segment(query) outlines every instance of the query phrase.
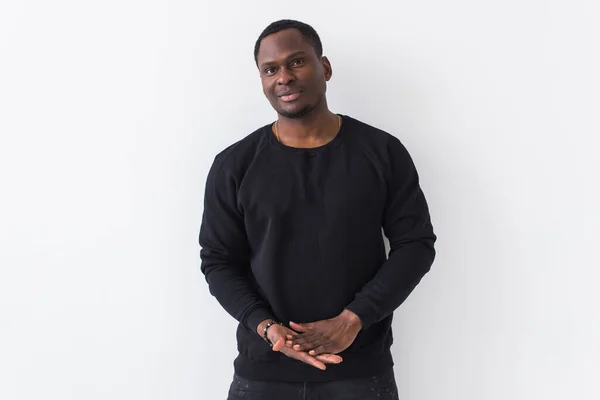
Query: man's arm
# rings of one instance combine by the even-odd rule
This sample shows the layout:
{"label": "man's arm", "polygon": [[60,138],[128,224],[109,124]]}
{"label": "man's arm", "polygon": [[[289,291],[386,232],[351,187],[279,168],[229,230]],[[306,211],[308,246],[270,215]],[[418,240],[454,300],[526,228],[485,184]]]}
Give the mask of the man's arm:
{"label": "man's arm", "polygon": [[391,137],[388,147],[389,170],[387,174],[387,197],[382,224],[384,231],[390,242],[390,255],[375,275],[360,291],[342,313],[331,319],[300,324],[290,321],[290,327],[303,334],[296,336],[289,336],[285,345],[299,351],[308,351],[312,355],[327,353],[337,354],[350,346],[359,332],[384,319],[403,303],[432,265],[435,255],[434,245],[436,238],[431,224],[427,203],[420,187],[417,171],[408,152],[398,139]]}
{"label": "man's arm", "polygon": [[204,203],[204,209],[199,238],[199,243],[202,248],[200,255],[202,260],[201,269],[209,286],[210,293],[217,299],[224,309],[245,327],[253,332],[257,332],[257,327],[262,321],[273,318],[271,310],[252,285],[250,277],[250,250],[245,230],[243,216],[237,205],[237,188],[239,184],[232,175],[226,173],[222,167],[222,162],[226,155],[220,155],[215,159],[207,178]]}
{"label": "man's arm", "polygon": [[387,197],[382,224],[386,236],[390,243],[390,256],[371,281],[367,283],[346,308],[356,314],[361,320],[363,330],[388,316],[401,305],[429,270],[435,257],[434,243],[436,239],[431,222],[427,203],[419,184],[418,173],[408,152],[398,139],[391,137],[388,146],[390,171],[388,176]]}
{"label": "man's arm", "polygon": [[[250,276],[250,249],[245,230],[243,216],[237,206],[237,188],[239,184],[234,177],[223,171],[221,157],[217,157],[208,175],[206,186],[203,218],[199,236],[199,242],[202,248],[200,253],[202,261],[201,270],[205,275],[211,293],[228,312],[246,328],[262,336],[263,329],[273,317],[269,306],[261,297],[252,284]],[[268,338],[273,344],[273,350],[281,352],[287,356],[322,370],[326,369],[326,364],[339,364],[343,358],[332,354],[322,354],[314,356],[284,347],[286,336],[297,334],[293,330],[276,324],[267,330]]]}

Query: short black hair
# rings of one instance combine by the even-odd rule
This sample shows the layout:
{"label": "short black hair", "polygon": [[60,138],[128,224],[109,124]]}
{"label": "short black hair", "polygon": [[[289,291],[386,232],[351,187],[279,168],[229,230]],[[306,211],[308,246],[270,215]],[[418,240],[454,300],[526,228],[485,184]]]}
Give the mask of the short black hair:
{"label": "short black hair", "polygon": [[283,30],[293,28],[299,30],[303,37],[313,48],[317,56],[320,58],[323,52],[321,40],[314,28],[307,24],[299,21],[287,19],[282,19],[284,20],[275,21],[265,28],[256,41],[254,49],[254,55],[255,63],[258,63],[257,58],[261,42],[265,37]]}

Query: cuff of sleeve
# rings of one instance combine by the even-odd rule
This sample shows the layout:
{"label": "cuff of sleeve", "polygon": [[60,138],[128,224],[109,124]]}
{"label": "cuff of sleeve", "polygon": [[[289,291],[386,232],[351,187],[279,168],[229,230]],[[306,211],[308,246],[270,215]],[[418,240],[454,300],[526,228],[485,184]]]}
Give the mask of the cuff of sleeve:
{"label": "cuff of sleeve", "polygon": [[244,320],[243,325],[252,332],[256,332],[257,328],[260,323],[266,319],[275,319],[267,308],[261,307],[257,307],[248,314]]}
{"label": "cuff of sleeve", "polygon": [[360,318],[362,325],[361,330],[366,330],[377,321],[376,315],[377,315],[376,311],[367,302],[362,299],[358,298],[352,302],[345,308],[354,313]]}

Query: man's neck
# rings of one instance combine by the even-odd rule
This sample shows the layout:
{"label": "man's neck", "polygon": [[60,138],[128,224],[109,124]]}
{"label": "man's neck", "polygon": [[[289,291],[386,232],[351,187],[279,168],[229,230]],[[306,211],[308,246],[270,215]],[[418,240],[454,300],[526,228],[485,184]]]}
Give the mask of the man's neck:
{"label": "man's neck", "polygon": [[315,147],[327,143],[335,137],[338,131],[339,123],[339,117],[327,109],[318,113],[311,113],[304,117],[291,119],[280,116],[277,123],[277,132],[281,141],[293,147]]}

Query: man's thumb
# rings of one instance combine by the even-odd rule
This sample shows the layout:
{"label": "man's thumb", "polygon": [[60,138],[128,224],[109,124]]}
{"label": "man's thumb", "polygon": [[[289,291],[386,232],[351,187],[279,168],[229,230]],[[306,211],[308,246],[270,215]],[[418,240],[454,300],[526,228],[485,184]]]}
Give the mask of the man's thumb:
{"label": "man's thumb", "polygon": [[275,341],[272,348],[273,351],[280,351],[282,347],[283,347],[285,343],[285,339],[284,337],[280,335],[276,335],[274,339]]}
{"label": "man's thumb", "polygon": [[267,336],[269,340],[273,345],[272,350],[275,351],[279,351],[285,344],[285,338],[277,328],[279,328],[275,326],[274,325],[271,329],[273,330],[269,332],[271,334]]}

